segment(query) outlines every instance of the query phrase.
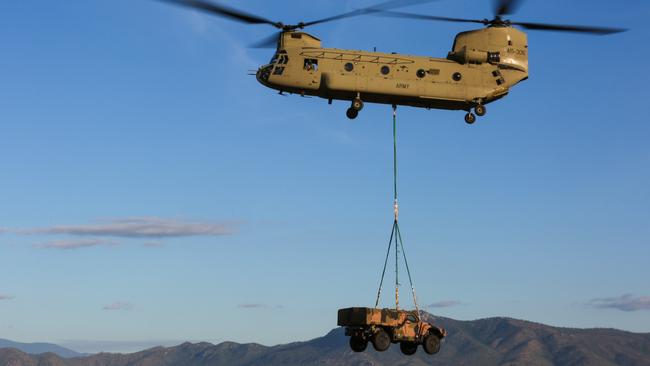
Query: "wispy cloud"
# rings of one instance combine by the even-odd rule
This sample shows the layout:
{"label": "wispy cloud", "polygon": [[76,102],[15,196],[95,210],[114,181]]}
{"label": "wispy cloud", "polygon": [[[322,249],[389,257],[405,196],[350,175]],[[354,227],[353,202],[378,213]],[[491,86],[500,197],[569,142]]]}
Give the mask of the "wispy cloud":
{"label": "wispy cloud", "polygon": [[260,303],[245,303],[237,305],[237,308],[242,309],[280,309],[284,307],[281,305],[271,305]]}
{"label": "wispy cloud", "polygon": [[628,312],[643,310],[650,310],[650,296],[635,296],[631,294],[627,294],[617,297],[595,298],[590,300],[587,304],[593,307],[603,309],[615,309]]}
{"label": "wispy cloud", "polygon": [[202,37],[209,36],[219,38],[231,52],[227,52],[226,55],[239,64],[242,64],[249,68],[256,67],[259,63],[251,58],[246,47],[242,45],[243,41],[237,39],[230,33],[224,30],[220,27],[218,22],[202,13],[195,10],[184,13],[184,17],[194,32]]}
{"label": "wispy cloud", "polygon": [[102,308],[102,310],[111,311],[117,311],[122,310],[124,311],[133,309],[133,304],[126,302],[114,302],[114,303],[107,305]]}
{"label": "wispy cloud", "polygon": [[86,236],[124,237],[129,238],[155,238],[201,236],[218,236],[231,234],[235,231],[233,223],[215,222],[185,221],[176,219],[168,219],[156,217],[129,217],[100,221],[94,224],[64,225],[15,231],[21,234],[40,234]]}
{"label": "wispy cloud", "polygon": [[34,245],[35,248],[48,249],[70,250],[105,245],[115,245],[115,243],[110,241],[99,239],[88,239],[86,240],[56,240]]}
{"label": "wispy cloud", "polygon": [[149,248],[159,248],[164,246],[164,244],[160,242],[145,242],[143,245],[144,247]]}
{"label": "wispy cloud", "polygon": [[457,306],[461,304],[461,302],[457,300],[443,300],[427,305],[427,308],[445,308]]}
{"label": "wispy cloud", "polygon": [[12,300],[16,297],[15,296],[4,294],[0,294],[0,301],[7,300]]}

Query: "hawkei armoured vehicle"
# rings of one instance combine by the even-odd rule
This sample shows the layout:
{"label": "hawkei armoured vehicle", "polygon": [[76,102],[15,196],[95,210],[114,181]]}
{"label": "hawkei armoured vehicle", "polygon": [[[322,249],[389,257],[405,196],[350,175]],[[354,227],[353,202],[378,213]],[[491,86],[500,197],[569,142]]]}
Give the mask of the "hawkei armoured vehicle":
{"label": "hawkei armoured vehicle", "polygon": [[417,311],[409,311],[389,309],[379,309],[358,307],[338,309],[338,325],[345,327],[345,334],[350,337],[350,348],[356,352],[363,352],[367,347],[369,341],[377,351],[386,351],[392,343],[399,343],[403,354],[412,355],[417,351],[417,347],[421,344],[425,352],[429,354],[435,354],[439,351],[441,339],[447,335],[446,331],[427,322],[422,321]]}

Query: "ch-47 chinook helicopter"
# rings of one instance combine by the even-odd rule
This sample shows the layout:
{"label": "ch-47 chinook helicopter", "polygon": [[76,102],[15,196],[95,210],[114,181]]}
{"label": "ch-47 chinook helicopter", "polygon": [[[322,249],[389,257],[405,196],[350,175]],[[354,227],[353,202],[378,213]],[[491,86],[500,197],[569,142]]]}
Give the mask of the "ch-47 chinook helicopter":
{"label": "ch-47 chinook helicopter", "polygon": [[[256,47],[275,47],[276,51],[269,64],[260,67],[256,73],[257,80],[265,86],[279,91],[307,96],[317,96],[328,100],[330,105],[334,99],[352,101],[346,114],[349,119],[356,118],[366,102],[451,110],[465,110],[465,123],[473,124],[477,116],[486,115],[486,105],[507,95],[511,87],[528,78],[528,44],[526,34],[512,26],[533,30],[576,32],[600,35],[621,32],[625,29],[584,26],[562,25],[510,21],[502,17],[513,13],[522,0],[495,0],[495,17],[491,20],[463,19],[397,12],[392,9],[433,0],[393,0],[370,7],[313,21],[287,25],[205,0],[164,0],[249,24],[266,24],[279,28],[280,32],[253,46]],[[451,50],[446,58],[441,58],[329,48],[322,48],[320,39],[301,31],[304,27],[366,14],[371,14],[416,19],[484,24],[484,28],[461,32],[456,36]]]}

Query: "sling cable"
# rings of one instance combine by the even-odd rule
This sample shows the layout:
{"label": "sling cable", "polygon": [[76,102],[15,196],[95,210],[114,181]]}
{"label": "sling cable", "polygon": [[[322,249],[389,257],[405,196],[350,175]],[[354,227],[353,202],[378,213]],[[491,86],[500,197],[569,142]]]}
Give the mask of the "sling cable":
{"label": "sling cable", "polygon": [[380,282],[375,305],[375,310],[378,306],[389,257],[394,243],[395,259],[395,309],[399,310],[399,255],[401,251],[403,257],[408,276],[414,303],[417,314],[421,313],[417,302],[417,298],[410,271],[405,251],[398,221],[399,211],[397,184],[397,144],[396,115],[397,105],[392,105],[393,113],[393,184],[394,200],[393,204],[394,218],[387,251]]}

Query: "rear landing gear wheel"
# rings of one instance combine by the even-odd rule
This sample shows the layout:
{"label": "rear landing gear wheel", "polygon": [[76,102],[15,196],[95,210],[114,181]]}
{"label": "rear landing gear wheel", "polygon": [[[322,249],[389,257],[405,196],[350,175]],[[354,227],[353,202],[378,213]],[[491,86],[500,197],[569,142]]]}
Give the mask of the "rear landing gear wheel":
{"label": "rear landing gear wheel", "polygon": [[433,355],[434,354],[438,353],[440,349],[440,340],[437,336],[433,334],[429,334],[424,340],[423,344],[423,348],[427,354]]}
{"label": "rear landing gear wheel", "polygon": [[465,122],[468,124],[472,124],[476,121],[476,117],[473,113],[469,112],[465,115]]}
{"label": "rear landing gear wheel", "polygon": [[382,329],[381,329],[376,333],[375,333],[372,339],[372,342],[374,349],[380,352],[386,351],[389,347],[391,343],[391,341],[389,335]]}
{"label": "rear landing gear wheel", "polygon": [[357,110],[355,111],[360,111],[362,110],[364,105],[361,99],[357,98],[356,98],[352,100],[351,108]]}
{"label": "rear landing gear wheel", "polygon": [[405,355],[412,355],[416,353],[418,345],[417,343],[409,342],[401,342],[400,344],[400,348],[401,352]]}
{"label": "rear landing gear wheel", "polygon": [[357,118],[359,111],[351,107],[346,111],[346,115],[349,119],[353,119]]}
{"label": "rear landing gear wheel", "polygon": [[366,350],[368,343],[368,341],[360,337],[356,337],[352,336],[354,337],[350,337],[349,343],[351,348],[354,352],[362,352]]}
{"label": "rear landing gear wheel", "polygon": [[477,116],[484,116],[486,113],[486,107],[480,104],[475,106],[474,110]]}

